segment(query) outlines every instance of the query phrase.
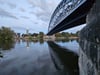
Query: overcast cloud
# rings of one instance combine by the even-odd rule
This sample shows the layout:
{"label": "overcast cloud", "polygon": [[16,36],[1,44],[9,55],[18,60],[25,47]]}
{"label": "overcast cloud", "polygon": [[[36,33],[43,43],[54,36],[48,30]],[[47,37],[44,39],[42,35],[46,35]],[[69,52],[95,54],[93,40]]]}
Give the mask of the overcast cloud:
{"label": "overcast cloud", "polygon": [[12,14],[1,8],[0,9],[0,16],[3,17],[9,17],[15,19],[17,19],[17,17]]}
{"label": "overcast cloud", "polygon": [[48,31],[48,29],[50,18],[53,12],[61,0],[0,0],[0,27],[3,26],[11,27],[11,28],[17,32],[24,33],[26,30],[27,29],[31,30],[29,31],[33,33],[34,32],[38,32],[43,31],[41,32],[47,33]]}
{"label": "overcast cloud", "polygon": [[48,25],[49,25],[50,18],[54,10],[61,0],[0,0],[0,21],[1,19],[0,23],[0,27],[3,26],[5,26],[10,27],[16,31],[17,30],[18,32],[18,30],[22,31],[21,33],[25,32],[26,30],[24,29],[28,29],[32,31],[32,28],[34,32],[38,32],[42,31],[46,33],[47,33],[48,29]]}

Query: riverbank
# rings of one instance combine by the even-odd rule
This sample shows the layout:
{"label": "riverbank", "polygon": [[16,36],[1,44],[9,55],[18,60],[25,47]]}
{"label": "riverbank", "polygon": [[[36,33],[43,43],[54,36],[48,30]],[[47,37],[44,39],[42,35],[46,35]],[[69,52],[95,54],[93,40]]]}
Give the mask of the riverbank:
{"label": "riverbank", "polygon": [[49,41],[62,40],[76,40],[80,38],[76,36],[77,37],[50,37],[52,36],[48,37],[50,36],[41,38],[35,37],[30,37],[32,38],[28,37],[26,37],[22,38],[24,37],[19,38],[15,38],[15,40],[27,40],[25,41],[30,40],[36,41],[37,39],[37,41],[40,40]]}

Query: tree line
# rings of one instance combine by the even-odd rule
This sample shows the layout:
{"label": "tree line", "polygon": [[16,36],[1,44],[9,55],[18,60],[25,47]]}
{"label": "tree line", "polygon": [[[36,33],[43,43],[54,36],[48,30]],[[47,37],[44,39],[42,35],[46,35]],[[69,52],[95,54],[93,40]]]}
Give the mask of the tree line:
{"label": "tree line", "polygon": [[[36,33],[28,33],[20,35],[20,33],[17,33],[17,35],[14,31],[7,27],[1,27],[0,30],[0,40],[12,40],[15,36],[25,38],[26,37],[31,38],[35,37],[33,38],[43,38],[44,36],[48,36],[42,32]],[[75,33],[61,32],[57,33],[56,32],[55,37],[78,37],[80,31],[79,31]]]}

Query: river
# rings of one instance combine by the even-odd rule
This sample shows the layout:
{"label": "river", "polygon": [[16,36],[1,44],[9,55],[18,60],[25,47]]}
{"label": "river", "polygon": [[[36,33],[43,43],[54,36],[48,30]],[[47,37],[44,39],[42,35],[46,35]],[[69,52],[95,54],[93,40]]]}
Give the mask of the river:
{"label": "river", "polygon": [[41,40],[39,41],[37,40],[33,41],[17,40],[14,42],[9,42],[0,44],[0,75],[79,75],[78,59],[79,55],[79,46],[77,41],[75,40],[59,41],[54,41],[56,42],[50,41],[45,41]]}

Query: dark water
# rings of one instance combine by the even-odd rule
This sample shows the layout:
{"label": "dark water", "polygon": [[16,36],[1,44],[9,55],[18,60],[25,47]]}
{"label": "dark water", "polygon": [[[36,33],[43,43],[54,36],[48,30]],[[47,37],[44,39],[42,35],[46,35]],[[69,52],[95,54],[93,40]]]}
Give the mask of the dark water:
{"label": "dark water", "polygon": [[38,41],[28,41],[16,40],[16,42],[9,42],[11,41],[4,43],[0,43],[0,75],[79,75],[78,60],[79,51],[79,46],[76,40],[62,41],[57,41],[53,42],[49,41],[47,42],[42,40]]}

